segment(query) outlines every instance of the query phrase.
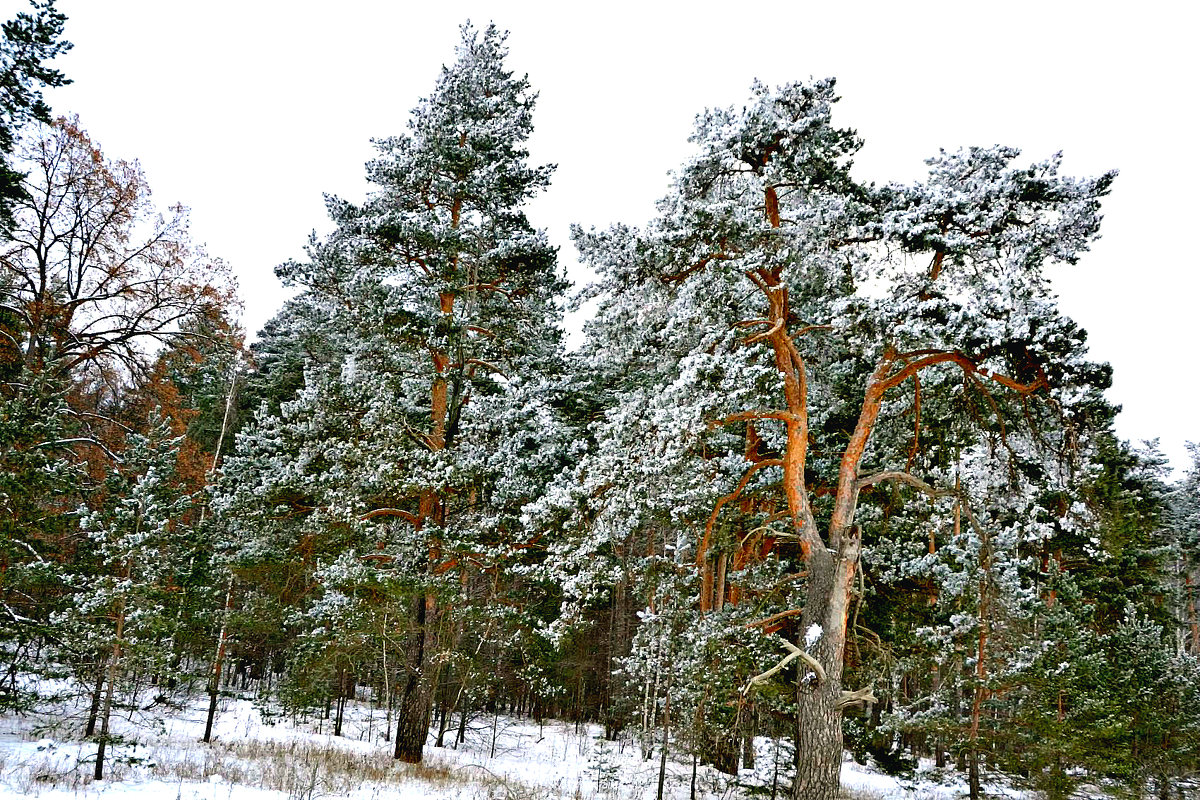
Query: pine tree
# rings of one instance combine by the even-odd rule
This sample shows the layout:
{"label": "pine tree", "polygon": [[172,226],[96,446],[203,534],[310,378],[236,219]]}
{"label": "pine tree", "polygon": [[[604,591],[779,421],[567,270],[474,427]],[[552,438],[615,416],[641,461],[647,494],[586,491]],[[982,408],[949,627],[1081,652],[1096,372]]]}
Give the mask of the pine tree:
{"label": "pine tree", "polygon": [[148,434],[130,434],[120,467],[109,474],[105,489],[105,498],[98,511],[84,511],[81,526],[95,546],[99,575],[78,575],[78,603],[58,618],[59,625],[86,643],[76,651],[100,651],[102,659],[100,685],[104,696],[98,708],[99,738],[94,777],[103,779],[104,757],[110,737],[110,722],[119,682],[137,666],[151,672],[160,672],[169,665],[172,615],[166,601],[171,576],[177,572],[185,548],[180,546],[184,531],[179,523],[190,503],[190,497],[181,491],[175,475],[180,439],[172,436],[168,422],[160,416],[150,421]]}
{"label": "pine tree", "polygon": [[[441,630],[448,629],[445,600],[471,585],[468,574],[517,557],[522,544],[519,509],[538,491],[537,474],[555,468],[561,458],[551,394],[560,345],[558,296],[565,286],[556,274],[554,249],[527,221],[520,206],[547,185],[550,167],[530,167],[524,144],[531,132],[534,99],[527,81],[504,70],[505,36],[492,25],[480,32],[466,25],[455,65],[443,69],[434,92],[414,109],[407,134],[378,141],[379,156],[367,166],[374,191],[360,208],[333,198],[328,206],[338,228],[326,240],[310,244],[311,261],[280,266],[279,276],[308,290],[311,305],[331,311],[329,351],[343,355],[335,364],[308,363],[304,387],[273,416],[267,410],[247,432],[229,475],[256,476],[263,497],[297,511],[286,536],[313,537],[374,561],[410,587],[410,630],[401,681],[395,756],[408,761],[421,761],[436,676],[429,666]],[[223,513],[253,513],[254,499],[228,499]],[[279,469],[264,472],[268,458]]]}
{"label": "pine tree", "polygon": [[74,521],[70,514],[79,501],[85,475],[74,448],[78,438],[78,427],[67,402],[67,386],[52,373],[30,373],[19,360],[0,367],[4,379],[0,380],[0,649],[5,660],[4,679],[0,686],[0,708],[23,709],[35,700],[18,680],[23,674],[42,670],[31,653],[39,642],[54,635],[49,619],[67,593],[59,565],[72,557],[75,542]]}
{"label": "pine tree", "polygon": [[72,83],[61,72],[45,63],[70,50],[73,45],[62,38],[66,16],[55,7],[54,0],[33,0],[30,5],[35,13],[19,13],[1,26],[0,51],[0,223],[10,224],[13,203],[28,197],[21,184],[24,176],[11,160],[14,148],[22,130],[30,122],[50,123],[50,111],[41,94],[41,87],[54,88]]}
{"label": "pine tree", "polygon": [[[785,607],[747,624],[791,633],[786,656],[768,676],[794,664],[795,797],[826,798],[837,794],[844,709],[869,699],[870,693],[842,691],[848,628],[855,600],[865,531],[878,521],[869,498],[892,483],[935,499],[957,496],[965,515],[968,498],[954,482],[952,450],[924,439],[921,411],[933,398],[963,396],[957,411],[1002,425],[1023,405],[1033,407],[1034,439],[1049,419],[1071,414],[1088,367],[1070,347],[1072,325],[1057,313],[1041,269],[1046,261],[1074,262],[1099,229],[1098,205],[1114,175],[1080,181],[1057,176],[1059,157],[1017,168],[1014,148],[974,148],[931,158],[927,180],[878,188],[858,184],[848,170],[859,141],[854,132],[832,126],[833,81],[769,88],[759,85],[745,108],[707,111],[698,118],[694,139],[700,151],[678,174],[657,218],[644,232],[577,233],[580,251],[600,271],[610,317],[653,326],[652,331],[620,334],[638,341],[634,353],[652,363],[654,389],[631,393],[611,418],[627,420],[625,442],[640,432],[642,444],[631,456],[646,467],[627,471],[615,490],[629,496],[653,494],[673,521],[695,531],[699,611],[716,614],[731,605]],[[745,593],[734,570],[776,557],[801,565],[804,581],[796,593],[780,584],[767,593]]]}

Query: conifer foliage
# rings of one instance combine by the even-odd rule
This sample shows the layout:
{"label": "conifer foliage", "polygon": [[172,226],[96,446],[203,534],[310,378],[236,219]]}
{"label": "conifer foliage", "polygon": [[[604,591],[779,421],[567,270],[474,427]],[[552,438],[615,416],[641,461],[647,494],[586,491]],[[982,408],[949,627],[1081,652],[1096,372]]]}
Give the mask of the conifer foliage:
{"label": "conifer foliage", "polygon": [[[409,589],[411,611],[399,691],[395,756],[420,762],[430,715],[432,654],[439,648],[438,631],[453,627],[445,618],[453,574],[465,585],[471,568],[496,571],[498,559],[520,544],[516,516],[537,489],[535,473],[554,461],[553,412],[536,390],[549,380],[559,359],[558,302],[563,290],[552,247],[527,221],[520,206],[547,185],[550,167],[530,167],[524,144],[532,129],[533,92],[504,68],[505,36],[492,25],[482,31],[463,27],[456,63],[443,69],[434,92],[413,110],[409,134],[377,140],[378,157],[367,166],[374,192],[361,207],[333,198],[328,207],[337,227],[331,236],[310,246],[311,261],[281,266],[279,276],[305,289],[326,310],[340,343],[341,362],[310,366],[303,389],[274,416],[265,416],[244,437],[243,452],[250,454],[265,437],[286,437],[283,450],[271,444],[272,468],[263,469],[248,455],[228,471],[253,470],[270,484],[266,496],[312,512],[305,525],[345,527],[344,552],[375,563]],[[248,499],[229,506],[234,513],[257,507]],[[292,446],[312,454],[295,461]]]}
{"label": "conifer foliage", "polygon": [[[679,171],[656,219],[643,231],[576,232],[581,252],[603,276],[600,337],[631,337],[639,343],[635,357],[657,362],[657,382],[632,388],[609,417],[609,428],[633,427],[610,441],[626,453],[630,435],[643,438],[641,469],[600,472],[612,460],[600,442],[589,498],[618,491],[637,508],[659,505],[658,519],[691,528],[688,545],[698,573],[695,601],[701,614],[741,605],[740,621],[773,634],[786,653],[772,669],[740,679],[747,691],[794,663],[795,798],[828,798],[837,794],[844,710],[876,700],[868,687],[842,688],[861,576],[864,544],[903,507],[894,492],[884,512],[866,507],[891,484],[925,495],[974,529],[985,568],[992,557],[988,529],[1006,525],[1004,512],[983,505],[1005,472],[1006,459],[1070,458],[1071,416],[1089,399],[1089,370],[1048,293],[1042,265],[1052,261],[1075,262],[1099,229],[1098,207],[1115,174],[1082,180],[1059,177],[1057,158],[1016,167],[1017,150],[1001,147],[969,149],[930,158],[928,179],[912,185],[867,186],[850,176],[850,158],[861,144],[853,131],[833,127],[834,83],[828,80],[771,89],[758,84],[742,109],[710,110],[699,116],[693,138],[700,152]],[[752,591],[743,576],[755,563],[778,559],[794,564],[790,580]],[[1027,486],[1010,482],[1005,497],[1034,494],[1060,482],[1052,469]],[[599,514],[630,516],[630,506],[604,498]],[[1017,407],[1024,409],[1024,432],[1008,433]],[[980,624],[987,626],[988,600],[983,597]]]}
{"label": "conifer foliage", "polygon": [[[612,782],[610,754],[628,744],[657,765],[661,799],[673,757],[733,788],[802,800],[833,800],[845,752],[896,773],[924,758],[963,775],[974,800],[992,776],[1064,800],[1089,783],[1169,797],[1200,774],[1200,460],[1175,484],[1154,444],[1135,449],[1114,436],[1109,367],[1088,360],[1085,332],[1059,311],[1045,268],[1080,261],[1096,237],[1115,172],[1084,179],[1060,174],[1060,155],[1033,161],[1004,145],[937,152],[920,181],[874,185],[852,167],[862,139],[834,122],[834,80],[753,86],[745,105],[700,113],[685,161],[647,225],[572,230],[576,249],[598,278],[574,299],[597,301],[578,350],[565,352],[561,327],[568,288],[548,239],[524,214],[553,173],[528,153],[537,93],[507,67],[506,33],[464,25],[454,59],[412,111],[406,132],[376,140],[365,200],[326,199],[333,230],[275,271],[296,292],[244,353],[226,269],[190,242],[182,206],[160,218],[136,162],[107,159],[74,118],[51,122],[34,88],[65,80],[41,62],[64,50],[61,15],[44,2],[5,28],[0,60],[0,220],[0,707],[20,712],[40,703],[37,678],[65,678],[96,749],[95,780],[112,764],[116,715],[156,720],[160,708],[208,693],[207,745],[224,695],[244,692],[299,713],[320,712],[342,736],[349,705],[369,701],[394,758],[420,763],[428,745],[457,748],[482,716],[495,736],[502,713],[602,723],[606,741],[593,750],[598,789]],[[766,751],[774,763],[769,787],[750,766]]]}

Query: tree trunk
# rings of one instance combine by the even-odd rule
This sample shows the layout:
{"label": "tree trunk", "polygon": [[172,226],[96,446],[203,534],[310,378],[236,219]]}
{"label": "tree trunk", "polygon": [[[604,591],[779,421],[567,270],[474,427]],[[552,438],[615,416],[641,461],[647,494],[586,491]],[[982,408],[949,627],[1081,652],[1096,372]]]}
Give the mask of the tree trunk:
{"label": "tree trunk", "polygon": [[435,601],[432,595],[418,595],[415,601],[415,626],[410,636],[406,656],[406,672],[398,710],[394,758],[410,763],[421,763],[423,756],[423,747],[428,736],[431,705],[430,688],[424,674],[427,649],[432,628],[431,619]]}
{"label": "tree trunk", "polygon": [[465,732],[468,715],[467,708],[464,706],[459,712],[459,723],[456,735],[454,748],[456,749],[460,743],[465,743]]}
{"label": "tree trunk", "polygon": [[1187,622],[1190,633],[1190,642],[1188,650],[1190,654],[1200,656],[1200,615],[1197,611],[1197,596],[1200,591],[1196,580],[1191,572],[1185,572],[1185,592],[1187,607]]}
{"label": "tree trunk", "polygon": [[444,747],[444,738],[449,722],[449,716],[452,712],[452,709],[448,709],[446,699],[444,696],[438,706],[437,725],[438,732],[435,746],[440,748]]}
{"label": "tree trunk", "polygon": [[[823,668],[824,676],[818,675],[808,665],[801,663],[797,671],[796,698],[797,703],[795,763],[796,771],[793,792],[794,800],[832,800],[838,796],[840,788],[840,772],[843,750],[842,712],[839,703],[853,579],[857,569],[861,535],[855,525],[836,537],[840,542],[840,551],[836,555],[825,548],[810,550],[808,561],[809,581],[802,618],[807,653]],[[809,631],[815,635],[815,641],[808,645]]]}
{"label": "tree trunk", "polygon": [[105,675],[107,667],[107,659],[102,657],[98,663],[96,686],[92,693],[88,719],[85,731],[85,738],[89,738],[94,735],[98,717],[105,679]]}
{"label": "tree trunk", "polygon": [[667,759],[669,746],[670,724],[670,702],[671,680],[669,674],[664,704],[662,750],[661,750],[656,800],[663,800]]}
{"label": "tree trunk", "polygon": [[334,725],[334,736],[342,737],[342,732],[346,699],[346,678],[344,670],[338,672],[337,688],[336,711]]}
{"label": "tree trunk", "polygon": [[[103,764],[109,735],[111,711],[113,702],[115,683],[118,677],[124,631],[126,600],[122,595],[118,601],[116,620],[116,633],[108,666],[107,686],[100,721],[101,728],[93,778],[97,781],[103,780]],[[132,565],[127,563],[125,576],[128,581]]]}
{"label": "tree trunk", "polygon": [[210,700],[205,729],[202,741],[211,742],[211,735],[216,712],[221,678],[228,638],[228,625],[233,603],[233,577],[232,572],[228,578],[226,595],[221,627],[218,637],[218,643],[210,676],[209,687]]}
{"label": "tree trunk", "polygon": [[836,705],[840,692],[829,680],[814,689],[800,681],[797,686],[797,704],[795,762],[795,776],[792,793],[795,800],[833,800],[839,795],[842,754],[842,716]]}

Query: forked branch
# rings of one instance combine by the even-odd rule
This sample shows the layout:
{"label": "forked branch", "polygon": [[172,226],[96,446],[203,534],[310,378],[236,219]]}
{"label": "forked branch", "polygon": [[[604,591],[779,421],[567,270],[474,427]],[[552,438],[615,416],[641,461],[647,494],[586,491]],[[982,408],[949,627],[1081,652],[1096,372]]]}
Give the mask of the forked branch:
{"label": "forked branch", "polygon": [[827,679],[826,672],[820,663],[808,653],[786,639],[780,638],[780,642],[790,652],[772,668],[750,678],[742,690],[743,697],[756,685],[763,683],[784,669],[793,661],[798,659],[811,669],[816,676],[818,683],[824,683]]}

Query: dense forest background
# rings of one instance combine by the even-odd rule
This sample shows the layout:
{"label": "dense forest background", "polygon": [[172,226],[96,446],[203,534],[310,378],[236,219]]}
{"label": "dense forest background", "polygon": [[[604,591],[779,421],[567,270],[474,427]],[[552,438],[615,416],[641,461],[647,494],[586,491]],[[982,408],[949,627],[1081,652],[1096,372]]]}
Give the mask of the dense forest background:
{"label": "dense forest background", "polygon": [[[48,702],[47,685],[86,697],[80,734],[99,741],[94,777],[101,780],[112,715],[151,693],[162,701],[207,691],[210,729],[222,692],[252,690],[291,709],[319,709],[339,732],[347,701],[367,697],[384,711],[395,758],[419,763],[426,748],[451,745],[475,715],[500,713],[602,722],[609,737],[636,741],[645,758],[684,756],[732,774],[754,757],[753,737],[772,737],[792,753],[781,782],[797,798],[835,797],[843,748],[892,772],[909,771],[920,757],[967,774],[973,798],[990,773],[1062,799],[1086,782],[1164,798],[1196,790],[1200,764],[1200,447],[1190,470],[1175,481],[1153,443],[1134,447],[1114,436],[1108,366],[1088,361],[1085,332],[1058,311],[1043,267],[1085,259],[1116,175],[1063,177],[1057,156],[1031,161],[1010,147],[975,147],[934,155],[922,182],[867,185],[849,175],[860,136],[835,124],[833,80],[755,87],[742,108],[705,110],[696,120],[694,157],[675,172],[655,219],[643,228],[574,229],[574,245],[599,280],[573,293],[546,237],[521,211],[553,175],[528,159],[536,92],[505,68],[505,34],[465,25],[459,50],[401,134],[377,140],[364,203],[328,198],[333,233],[310,241],[307,259],[276,268],[296,293],[247,348],[229,269],[189,240],[186,208],[156,209],[138,164],[105,155],[76,118],[53,118],[39,91],[67,80],[46,63],[65,50],[64,17],[48,2],[4,25],[0,66],[0,633],[2,709],[18,714]],[[564,348],[563,312],[591,300],[597,309],[577,350]]]}

